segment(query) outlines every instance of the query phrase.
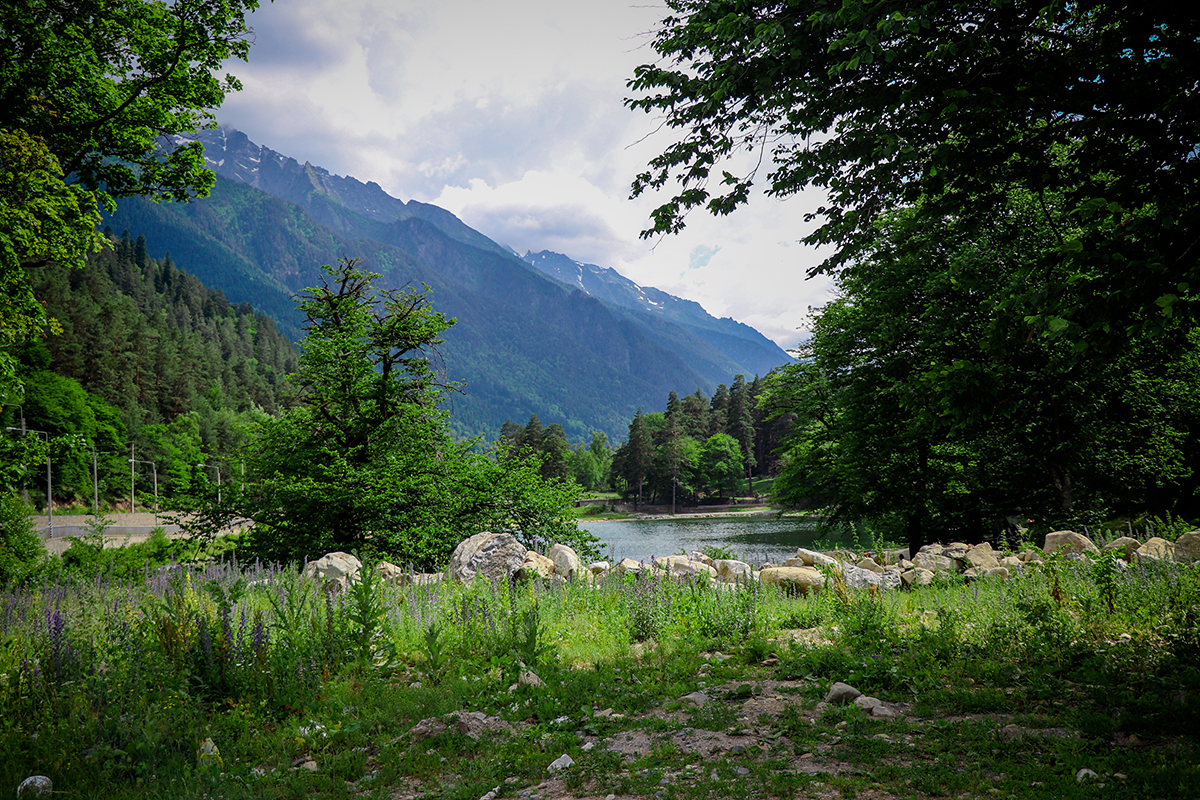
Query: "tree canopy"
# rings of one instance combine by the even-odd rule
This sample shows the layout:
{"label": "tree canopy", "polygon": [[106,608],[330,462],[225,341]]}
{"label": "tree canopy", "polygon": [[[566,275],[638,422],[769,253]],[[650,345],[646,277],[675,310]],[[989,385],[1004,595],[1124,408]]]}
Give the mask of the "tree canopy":
{"label": "tree canopy", "polygon": [[454,323],[430,307],[424,291],[407,288],[393,292],[376,287],[377,275],[360,271],[354,261],[326,268],[328,278],[301,297],[300,305],[308,321],[298,372],[291,378],[298,389],[297,404],[276,418],[264,420],[245,450],[247,471],[245,489],[228,488],[219,499],[211,492],[199,509],[202,528],[211,533],[237,517],[255,521],[250,546],[259,554],[275,560],[314,558],[334,549],[382,556],[421,569],[443,566],[458,542],[480,531],[511,532],[530,547],[560,542],[594,555],[594,540],[575,526],[572,506],[577,490],[572,481],[541,478],[541,462],[534,453],[503,458],[472,452],[475,441],[455,442],[446,429],[446,413],[437,406],[447,387],[438,383],[432,363],[441,334]]}
{"label": "tree canopy", "polygon": [[[102,205],[111,209],[114,198],[133,195],[179,200],[206,194],[216,178],[206,167],[200,143],[177,146],[172,137],[213,123],[212,110],[239,84],[233,76],[217,77],[228,58],[247,58],[251,35],[244,16],[258,6],[257,0],[33,0],[0,5],[0,287],[4,289],[0,310],[0,347],[8,346],[43,328],[49,321],[32,295],[23,268],[52,261],[79,264],[86,252],[103,244],[95,229]],[[0,391],[10,395],[16,387],[10,356],[0,350]]]}
{"label": "tree canopy", "polygon": [[[842,0],[667,0],[671,10],[652,43],[662,62],[639,67],[630,83],[632,108],[660,114],[679,135],[633,182],[634,195],[675,183],[675,194],[655,210],[648,234],[676,232],[694,207],[725,215],[748,200],[761,163],[767,161],[766,193],[785,197],[811,185],[826,190],[829,201],[815,213],[822,224],[804,241],[838,248],[817,271],[835,271],[872,247],[875,221],[889,209],[917,204],[933,220],[951,212],[964,224],[984,225],[995,207],[1014,189],[1057,197],[1076,230],[1066,233],[1059,217],[1045,211],[1053,243],[1030,268],[1048,278],[1044,287],[1021,296],[1034,323],[1055,336],[1067,335],[1084,346],[1115,331],[1122,313],[1147,307],[1166,317],[1189,294],[1200,257],[1200,156],[1200,16],[1187,4],[1120,4],[1107,0],[986,0],[980,3]],[[756,166],[734,175],[728,159],[745,152]]]}

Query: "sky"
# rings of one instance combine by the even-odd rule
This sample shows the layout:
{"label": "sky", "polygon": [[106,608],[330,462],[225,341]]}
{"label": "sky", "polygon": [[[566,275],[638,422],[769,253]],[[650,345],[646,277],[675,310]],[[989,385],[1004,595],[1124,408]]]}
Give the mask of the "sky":
{"label": "sky", "polygon": [[832,297],[828,279],[806,280],[807,270],[828,255],[798,243],[813,226],[802,219],[822,198],[812,191],[784,200],[755,195],[748,206],[720,219],[694,211],[681,234],[644,240],[638,236],[666,195],[629,199],[632,178],[672,141],[658,118],[623,106],[636,66],[656,61],[651,35],[668,12],[665,6],[602,0],[274,0],[250,15],[256,39],[248,63],[231,62],[228,69],[242,81],[243,91],[229,95],[217,115],[219,123],[243,130],[254,142],[336,173],[378,183],[392,196],[440,205],[485,235],[520,252],[551,250],[580,261],[614,268],[633,281],[699,302],[711,314],[748,323],[787,350],[804,339],[809,310]]}

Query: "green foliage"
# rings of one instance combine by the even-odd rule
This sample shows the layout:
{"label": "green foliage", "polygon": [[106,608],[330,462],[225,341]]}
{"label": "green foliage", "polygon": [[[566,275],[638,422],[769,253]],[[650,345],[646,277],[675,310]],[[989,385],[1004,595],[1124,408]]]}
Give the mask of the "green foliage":
{"label": "green foliage", "polygon": [[729,495],[733,494],[733,484],[742,473],[742,448],[733,437],[725,433],[717,433],[710,437],[699,450],[699,468],[703,485],[716,492],[727,490]]}
{"label": "green foliage", "polygon": [[310,322],[297,375],[298,404],[278,417],[261,422],[246,452],[246,487],[226,486],[220,502],[210,486],[192,528],[210,535],[233,518],[246,517],[258,522],[245,545],[251,552],[275,560],[314,558],[337,549],[380,555],[423,571],[442,566],[460,540],[480,531],[511,532],[531,548],[561,541],[589,554],[594,552],[594,540],[574,524],[572,506],[579,487],[568,480],[543,480],[537,458],[474,452],[474,442],[454,442],[446,430],[446,413],[436,408],[443,391],[429,362],[442,332],[452,323],[430,307],[424,291],[379,292],[372,282],[376,276],[359,271],[354,262],[342,262],[319,287],[311,288],[300,303]]}
{"label": "green foliage", "polygon": [[30,510],[17,495],[11,492],[0,492],[0,586],[19,583],[37,571],[45,554],[45,549],[30,517]]}
{"label": "green foliage", "polygon": [[[983,225],[994,216],[995,203],[1013,189],[1063,196],[1064,210],[1079,228],[1054,232],[1051,244],[1026,266],[1032,284],[1014,297],[1033,306],[1029,324],[1035,331],[1085,344],[1124,337],[1125,315],[1137,310],[1148,328],[1184,308],[1197,263],[1189,231],[1197,219],[1195,143],[1200,140],[1200,119],[1190,101],[1180,103],[1177,90],[1196,81],[1200,33],[1195,15],[1169,6],[1133,6],[1101,0],[1050,3],[998,0],[976,5],[953,3],[770,3],[763,0],[673,0],[652,45],[660,60],[635,69],[628,107],[666,116],[665,126],[678,134],[633,182],[634,196],[676,182],[676,194],[653,211],[650,234],[679,231],[688,210],[699,207],[724,215],[749,200],[759,163],[773,165],[765,180],[768,194],[787,197],[813,185],[828,191],[828,200],[816,214],[822,222],[804,241],[838,248],[821,269],[831,271],[853,263],[874,239],[874,227],[887,211],[924,202],[921,214],[934,221],[948,214]],[[738,175],[743,153],[769,152]]]}

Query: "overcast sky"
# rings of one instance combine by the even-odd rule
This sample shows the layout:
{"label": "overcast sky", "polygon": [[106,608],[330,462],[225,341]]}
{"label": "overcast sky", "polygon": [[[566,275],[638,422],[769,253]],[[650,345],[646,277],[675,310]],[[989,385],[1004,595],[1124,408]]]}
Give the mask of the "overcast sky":
{"label": "overcast sky", "polygon": [[730,217],[716,218],[694,212],[683,234],[650,241],[640,240],[655,198],[628,199],[631,179],[670,142],[655,118],[622,106],[635,66],[655,60],[650,34],[667,12],[663,5],[633,5],[617,0],[279,0],[264,5],[250,17],[256,36],[249,63],[233,62],[231,69],[244,83],[244,91],[228,96],[217,120],[244,131],[254,142],[340,174],[378,183],[392,196],[439,204],[490,237],[519,251],[552,250],[586,262],[613,267],[634,281],[700,302],[714,316],[730,316],[755,327],[787,349],[801,340],[809,307],[829,299],[828,280],[805,281],[806,270],[823,256],[797,242],[809,229],[802,216],[820,200],[815,194],[779,201],[760,196]]}

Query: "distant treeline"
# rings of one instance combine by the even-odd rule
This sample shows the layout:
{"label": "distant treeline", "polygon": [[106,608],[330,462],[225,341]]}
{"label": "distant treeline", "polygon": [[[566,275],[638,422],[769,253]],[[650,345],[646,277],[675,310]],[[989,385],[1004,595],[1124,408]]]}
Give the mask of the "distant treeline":
{"label": "distant treeline", "polygon": [[614,489],[635,502],[695,504],[705,499],[735,494],[738,480],[747,479],[747,490],[753,492],[753,479],[776,474],[779,465],[776,452],[795,419],[787,414],[770,419],[757,407],[763,384],[757,376],[748,384],[743,375],[736,375],[730,385],[720,384],[710,399],[700,390],[680,398],[671,390],[664,412],[637,413],[628,426],[628,439],[613,450],[603,432],[594,433],[591,441],[571,446],[561,425],[554,423],[544,427],[536,414],[523,426],[508,420],[501,429],[500,443],[515,452],[526,449],[541,455],[544,477],[571,477],[587,490]]}
{"label": "distant treeline", "polygon": [[[160,494],[184,490],[201,475],[214,481],[219,467],[225,475],[236,474],[236,465],[224,461],[234,453],[250,420],[279,411],[286,401],[285,376],[296,369],[298,352],[269,318],[245,303],[236,305],[173,265],[169,254],[160,261],[147,256],[146,238],[114,237],[107,231],[111,246],[89,255],[82,269],[52,264],[29,269],[30,282],[56,324],[43,339],[25,344],[18,352],[25,392],[20,405],[3,408],[4,426],[19,427],[22,412],[27,428],[63,438],[51,447],[56,501],[92,500],[92,450],[96,450],[101,498],[128,498],[130,477],[130,444],[140,473],[138,491],[151,491],[153,470],[157,469]],[[28,487],[35,501],[44,499],[44,485]]]}

